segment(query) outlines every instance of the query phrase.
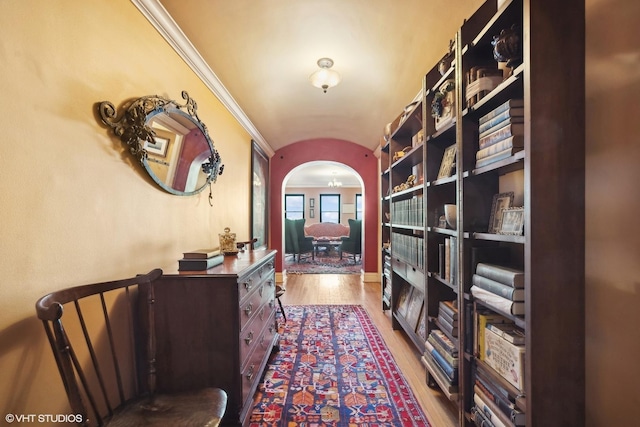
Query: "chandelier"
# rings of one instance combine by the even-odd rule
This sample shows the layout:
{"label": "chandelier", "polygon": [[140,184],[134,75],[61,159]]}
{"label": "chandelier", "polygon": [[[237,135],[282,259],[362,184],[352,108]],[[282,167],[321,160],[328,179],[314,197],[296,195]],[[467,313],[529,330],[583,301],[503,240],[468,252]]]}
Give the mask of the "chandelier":
{"label": "chandelier", "polygon": [[328,88],[336,86],[341,80],[340,74],[330,68],[335,64],[331,58],[320,58],[317,63],[320,69],[311,74],[309,78],[310,81],[313,86],[323,89],[323,92],[326,93]]}
{"label": "chandelier", "polygon": [[340,187],[342,186],[342,182],[338,181],[334,178],[328,183],[329,188],[330,187]]}

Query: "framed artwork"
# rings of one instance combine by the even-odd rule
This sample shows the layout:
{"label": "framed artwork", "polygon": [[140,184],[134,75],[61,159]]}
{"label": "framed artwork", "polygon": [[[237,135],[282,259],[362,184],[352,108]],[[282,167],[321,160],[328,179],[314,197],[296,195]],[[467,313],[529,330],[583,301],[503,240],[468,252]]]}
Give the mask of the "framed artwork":
{"label": "framed artwork", "polygon": [[167,150],[170,144],[175,137],[175,135],[169,132],[155,128],[154,131],[156,135],[154,137],[154,143],[147,141],[144,142],[143,148],[150,154],[161,157],[166,157]]}
{"label": "framed artwork", "polygon": [[310,208],[309,214],[310,218],[314,218],[315,217],[314,210],[313,208]]}
{"label": "framed artwork", "polygon": [[256,142],[252,140],[252,150],[251,169],[252,173],[251,186],[251,199],[252,203],[251,210],[251,237],[256,239],[255,248],[268,247],[268,199],[269,177],[269,159],[265,153]]}
{"label": "framed artwork", "polygon": [[501,224],[502,220],[502,210],[510,207],[513,202],[514,196],[514,192],[505,192],[494,195],[493,200],[489,222],[488,233],[497,233],[500,229]]}
{"label": "framed artwork", "polygon": [[515,207],[513,208],[507,208],[502,210],[503,215],[498,234],[513,235],[518,235],[518,236],[523,234],[524,216],[524,207]]}
{"label": "framed artwork", "polygon": [[315,200],[314,198],[310,198],[309,201],[309,206],[310,208],[314,208],[315,206]]}
{"label": "framed artwork", "polygon": [[445,149],[443,157],[437,179],[441,179],[450,177],[453,169],[456,155],[456,151],[457,149],[455,143]]}

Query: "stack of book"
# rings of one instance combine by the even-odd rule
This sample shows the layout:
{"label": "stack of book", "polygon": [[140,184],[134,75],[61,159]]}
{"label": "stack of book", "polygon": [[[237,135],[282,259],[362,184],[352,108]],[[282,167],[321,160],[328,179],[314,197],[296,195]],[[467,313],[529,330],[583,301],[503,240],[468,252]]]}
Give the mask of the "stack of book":
{"label": "stack of book", "polygon": [[499,385],[489,380],[489,377],[480,370],[476,371],[474,386],[474,401],[476,404],[476,410],[495,425],[503,424],[508,426],[512,425],[520,427],[525,425],[525,413],[517,406],[515,398],[506,390]]}
{"label": "stack of book", "polygon": [[524,299],[525,295],[524,282],[524,272],[521,270],[489,263],[477,263],[476,270],[472,277],[472,283],[471,292],[474,297],[486,305],[506,314],[521,316],[525,314],[525,308]]}
{"label": "stack of book", "polygon": [[183,253],[183,258],[178,261],[179,266],[178,271],[197,271],[206,270],[220,264],[224,261],[224,256],[220,251],[218,247],[214,249],[199,249]]}
{"label": "stack of book", "polygon": [[476,154],[476,168],[482,167],[511,156],[524,148],[524,105],[522,99],[511,99],[496,108],[479,119],[479,148]]}
{"label": "stack of book", "polygon": [[435,329],[430,333],[425,345],[425,351],[424,358],[435,373],[447,387],[447,391],[453,392],[457,391],[458,372],[458,350],[455,344],[440,330]]}
{"label": "stack of book", "polygon": [[438,319],[439,327],[453,337],[458,337],[458,311],[455,301],[440,301],[439,304]]}

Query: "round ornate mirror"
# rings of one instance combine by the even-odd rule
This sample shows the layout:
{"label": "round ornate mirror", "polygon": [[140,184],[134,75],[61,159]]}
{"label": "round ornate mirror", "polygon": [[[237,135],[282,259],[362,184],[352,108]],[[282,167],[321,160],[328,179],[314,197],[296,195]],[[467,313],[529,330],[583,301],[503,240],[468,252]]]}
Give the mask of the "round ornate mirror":
{"label": "round ornate mirror", "polygon": [[217,179],[224,167],[205,126],[197,116],[197,104],[183,90],[182,97],[187,101],[183,106],[172,100],[157,96],[148,96],[137,99],[128,107],[122,117],[117,121],[115,107],[108,100],[99,104],[100,114],[104,123],[113,128],[115,134],[128,145],[132,154],[137,157],[152,179],[162,188],[170,193],[178,195],[193,195],[198,193]]}

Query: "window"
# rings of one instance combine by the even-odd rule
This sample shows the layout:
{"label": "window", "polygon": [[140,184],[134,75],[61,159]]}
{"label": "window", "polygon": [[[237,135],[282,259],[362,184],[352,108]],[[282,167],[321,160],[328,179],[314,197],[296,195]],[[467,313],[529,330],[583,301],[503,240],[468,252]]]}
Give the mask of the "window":
{"label": "window", "polygon": [[355,215],[356,213],[356,219],[363,219],[363,204],[362,206],[363,201],[362,194],[356,194],[355,202],[356,206],[356,210]]}
{"label": "window", "polygon": [[327,222],[340,223],[340,194],[320,194],[320,222]]}
{"label": "window", "polygon": [[304,198],[305,198],[304,194],[285,194],[285,218],[290,219],[300,219],[304,218]]}

